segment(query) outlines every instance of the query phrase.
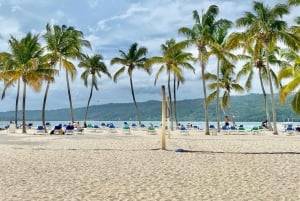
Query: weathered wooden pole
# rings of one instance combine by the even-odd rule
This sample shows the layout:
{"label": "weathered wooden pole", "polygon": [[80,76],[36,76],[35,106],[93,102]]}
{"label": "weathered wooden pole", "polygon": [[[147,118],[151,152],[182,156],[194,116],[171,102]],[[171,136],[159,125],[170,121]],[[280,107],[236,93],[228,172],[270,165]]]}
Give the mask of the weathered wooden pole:
{"label": "weathered wooden pole", "polygon": [[161,127],[162,143],[162,150],[166,150],[166,140],[165,138],[166,132],[165,128],[166,124],[166,100],[165,87],[166,86],[162,85],[162,118]]}

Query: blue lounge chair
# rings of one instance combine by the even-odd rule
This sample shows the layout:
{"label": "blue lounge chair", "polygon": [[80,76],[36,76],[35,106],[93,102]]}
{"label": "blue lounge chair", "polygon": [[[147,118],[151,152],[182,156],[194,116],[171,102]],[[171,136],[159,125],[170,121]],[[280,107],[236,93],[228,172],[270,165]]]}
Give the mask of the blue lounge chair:
{"label": "blue lounge chair", "polygon": [[39,125],[36,130],[36,133],[40,133],[40,134],[44,133],[45,130],[43,126]]}
{"label": "blue lounge chair", "polygon": [[74,134],[74,125],[67,125],[65,129],[65,134],[69,135]]}

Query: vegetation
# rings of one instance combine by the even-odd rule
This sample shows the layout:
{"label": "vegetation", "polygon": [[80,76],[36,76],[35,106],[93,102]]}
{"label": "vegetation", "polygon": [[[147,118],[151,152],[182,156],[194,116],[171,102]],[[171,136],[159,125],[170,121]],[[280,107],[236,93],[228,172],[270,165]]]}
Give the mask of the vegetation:
{"label": "vegetation", "polygon": [[[262,94],[248,94],[250,95],[236,96],[231,96],[232,109],[234,112],[236,122],[260,122],[265,120],[265,116],[263,98]],[[93,121],[136,121],[136,115],[134,103],[109,103],[111,104],[95,105],[90,106],[89,115],[89,120],[86,122]],[[178,121],[205,121],[205,117],[202,108],[198,106],[203,103],[203,99],[193,99],[191,100],[187,100],[177,101],[178,107]],[[142,102],[138,102],[141,109],[141,114],[144,116],[143,121],[161,121],[161,101],[153,101]],[[300,116],[293,112],[290,106],[293,97],[288,97],[285,104],[281,105],[277,101],[276,113],[277,111],[279,121],[295,121],[300,122]],[[49,121],[69,121],[68,109],[48,110],[46,112],[48,122]],[[41,110],[27,111],[27,121],[40,121]],[[216,101],[212,101],[209,107],[209,117],[211,122],[216,122],[217,120],[215,114]],[[74,113],[78,121],[84,121],[86,107],[81,108],[75,108]],[[14,111],[9,112],[0,112],[0,121],[8,121],[14,118]],[[221,117],[223,117],[229,114],[222,112]],[[276,94],[275,99],[278,100],[278,95]],[[269,100],[268,104],[270,104]]]}
{"label": "vegetation", "polygon": [[[199,15],[198,11],[194,10],[192,14],[194,22],[192,27],[179,27],[179,33],[185,37],[182,41],[168,40],[161,46],[162,50],[161,54],[150,58],[146,58],[147,48],[143,46],[139,47],[135,41],[126,52],[119,50],[120,56],[111,59],[110,65],[120,65],[118,70],[113,74],[113,79],[116,83],[120,75],[126,72],[129,77],[133,104],[110,104],[103,106],[90,106],[90,102],[95,88],[98,92],[98,79],[102,74],[111,75],[100,53],[89,55],[85,54],[84,48],[91,48],[90,42],[85,39],[83,33],[71,26],[63,25],[46,25],[45,33],[42,37],[46,43],[40,43],[38,35],[27,33],[21,40],[13,36],[8,41],[11,52],[0,52],[0,79],[3,83],[2,98],[5,98],[6,92],[12,87],[17,87],[17,93],[14,113],[2,113],[1,120],[10,120],[15,119],[15,124],[20,118],[18,108],[20,91],[22,93],[22,124],[26,125],[26,87],[30,87],[39,93],[46,83],[42,112],[42,120],[45,127],[46,120],[76,120],[83,119],[85,123],[89,120],[136,120],[140,125],[143,120],[159,120],[161,116],[160,101],[151,101],[137,104],[133,83],[134,76],[132,71],[139,69],[151,74],[151,68],[160,65],[155,75],[155,84],[162,72],[166,72],[168,89],[171,104],[170,115],[178,121],[205,121],[205,133],[209,134],[209,121],[217,121],[219,126],[222,112],[237,121],[261,121],[266,119],[273,122],[273,134],[278,134],[276,125],[277,119],[284,121],[292,117],[297,120],[292,110],[300,115],[300,93],[299,89],[300,77],[299,63],[300,33],[300,16],[296,17],[295,21],[296,25],[289,25],[284,19],[289,13],[292,6],[299,6],[299,0],[287,0],[285,4],[281,3],[270,7],[261,2],[254,1],[252,11],[246,12],[234,23],[226,19],[218,19],[219,9],[217,5],[211,5]],[[61,70],[65,72],[70,109],[70,119],[66,115],[64,110],[46,111],[46,102],[50,86],[60,74]],[[184,70],[195,70],[193,61],[196,61],[200,71],[204,98],[195,100],[176,101],[176,90],[180,84],[184,84]],[[76,60],[80,62],[78,67],[86,68],[81,76],[84,86],[91,86],[86,109],[80,108],[73,111],[70,82],[75,76],[77,71]],[[254,74],[257,69],[263,96],[257,95],[231,97],[231,91],[243,92],[243,88],[250,92]],[[39,115],[40,111],[27,111],[30,120],[40,120]],[[197,54],[196,58],[189,52],[191,47],[196,48]],[[274,87],[279,87],[279,96],[274,96]],[[216,59],[216,66],[208,65],[212,58]],[[241,32],[231,32],[231,28],[242,28]],[[274,67],[280,67],[279,73],[275,71]],[[269,104],[272,110],[272,115],[269,114]],[[222,105],[218,102],[222,97]],[[173,80],[173,95],[171,84]],[[22,133],[26,132],[25,125]],[[203,104],[203,109],[198,105]],[[287,103],[292,105],[288,108]],[[93,109],[88,113],[90,107]],[[46,44],[43,48],[41,44]],[[223,110],[219,110],[221,105]],[[226,112],[231,111],[231,115]],[[135,113],[131,111],[135,109]]]}
{"label": "vegetation", "polygon": [[146,62],[146,58],[145,56],[147,52],[147,48],[146,47],[142,47],[138,48],[138,45],[139,44],[135,43],[131,45],[127,54],[123,51],[119,49],[120,55],[120,57],[116,57],[111,60],[111,65],[117,64],[121,64],[123,66],[114,74],[113,79],[115,83],[121,74],[125,72],[125,71],[127,67],[127,71],[130,81],[131,92],[133,99],[137,115],[137,119],[140,125],[141,123],[141,116],[136,100],[133,85],[133,70],[137,68],[146,71],[149,75],[150,73],[150,69],[144,66],[145,60]]}

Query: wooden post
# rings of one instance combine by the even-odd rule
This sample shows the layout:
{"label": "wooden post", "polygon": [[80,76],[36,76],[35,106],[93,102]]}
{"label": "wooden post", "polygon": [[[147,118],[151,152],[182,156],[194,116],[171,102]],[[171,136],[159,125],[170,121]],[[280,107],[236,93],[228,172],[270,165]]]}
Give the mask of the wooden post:
{"label": "wooden post", "polygon": [[166,86],[162,85],[162,118],[161,127],[162,143],[162,150],[166,150],[166,145],[165,136],[166,132],[165,128],[166,124],[166,100],[165,87]]}

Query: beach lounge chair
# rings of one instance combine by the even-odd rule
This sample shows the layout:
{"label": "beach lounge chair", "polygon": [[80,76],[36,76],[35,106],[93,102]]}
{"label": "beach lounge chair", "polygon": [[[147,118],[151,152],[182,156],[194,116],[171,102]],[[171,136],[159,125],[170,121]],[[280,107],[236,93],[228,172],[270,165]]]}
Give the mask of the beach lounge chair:
{"label": "beach lounge chair", "polygon": [[117,131],[115,125],[113,123],[109,123],[111,124],[108,124],[108,129],[109,133],[116,133]]}
{"label": "beach lounge chair", "polygon": [[15,124],[11,122],[9,125],[8,129],[9,133],[16,133],[16,125]]}
{"label": "beach lounge chair", "polygon": [[43,126],[39,125],[36,129],[36,132],[37,134],[41,134],[45,133],[45,130]]}
{"label": "beach lounge chair", "polygon": [[151,124],[150,125],[147,129],[147,134],[149,134],[153,135],[157,134],[155,127]]}
{"label": "beach lounge chair", "polygon": [[224,134],[229,134],[229,127],[227,125],[223,125],[221,128],[221,132]]}
{"label": "beach lounge chair", "polygon": [[217,135],[217,130],[215,126],[214,125],[210,125],[209,127],[210,135]]}
{"label": "beach lounge chair", "polygon": [[295,130],[292,124],[288,124],[286,128],[286,130],[287,134],[291,135],[296,133],[294,132]]}
{"label": "beach lounge chair", "polygon": [[239,125],[238,129],[236,130],[241,134],[242,133],[246,133],[246,129],[245,129],[244,125]]}
{"label": "beach lounge chair", "polygon": [[60,125],[56,125],[53,130],[53,134],[60,135],[64,134],[64,131],[62,129],[62,124],[58,124]]}
{"label": "beach lounge chair", "polygon": [[123,126],[122,133],[125,134],[131,134],[131,130],[128,124],[126,124]]}
{"label": "beach lounge chair", "polygon": [[259,132],[260,130],[258,126],[255,126],[251,128],[250,133],[253,134],[259,134]]}
{"label": "beach lounge chair", "polygon": [[183,125],[181,125],[180,130],[179,129],[180,133],[187,135],[189,135],[189,130]]}
{"label": "beach lounge chair", "polygon": [[74,125],[67,125],[65,129],[65,133],[66,135],[70,135],[74,134]]}

